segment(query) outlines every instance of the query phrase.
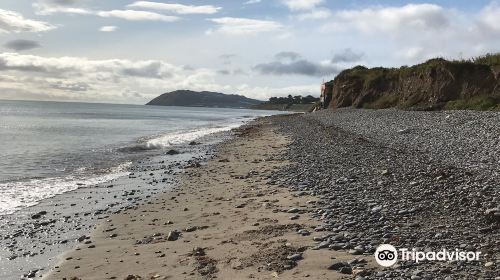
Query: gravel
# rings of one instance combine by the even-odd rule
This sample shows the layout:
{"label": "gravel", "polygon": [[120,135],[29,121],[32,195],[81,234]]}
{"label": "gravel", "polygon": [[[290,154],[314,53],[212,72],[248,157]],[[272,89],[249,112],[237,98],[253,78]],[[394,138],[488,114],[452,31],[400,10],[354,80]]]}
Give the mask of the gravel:
{"label": "gravel", "polygon": [[[498,268],[490,264],[500,262],[500,226],[496,214],[500,204],[500,113],[463,111],[427,112],[384,110],[334,109],[310,114],[287,116],[275,116],[270,118],[292,141],[289,151],[282,157],[294,163],[275,172],[269,180],[275,184],[290,187],[293,191],[310,193],[320,199],[315,203],[316,209],[312,214],[331,235],[316,244],[316,249],[327,250],[343,250],[357,254],[372,255],[378,245],[388,243],[400,248],[409,248],[438,251],[444,248],[451,250],[482,251],[479,262],[399,262],[388,270],[381,272],[365,270],[362,275],[363,279],[411,278],[430,279],[493,279],[499,275]],[[351,271],[349,266],[343,272]]]}

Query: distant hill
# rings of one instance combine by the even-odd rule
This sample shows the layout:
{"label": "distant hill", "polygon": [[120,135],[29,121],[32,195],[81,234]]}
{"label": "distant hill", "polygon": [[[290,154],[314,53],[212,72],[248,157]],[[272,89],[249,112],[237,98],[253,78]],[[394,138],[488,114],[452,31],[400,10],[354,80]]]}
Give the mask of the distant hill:
{"label": "distant hill", "polygon": [[262,103],[262,101],[257,100],[238,95],[230,95],[214,92],[210,92],[206,91],[198,92],[187,90],[179,90],[162,94],[145,105],[168,106],[202,107],[240,108],[248,108],[254,105]]}

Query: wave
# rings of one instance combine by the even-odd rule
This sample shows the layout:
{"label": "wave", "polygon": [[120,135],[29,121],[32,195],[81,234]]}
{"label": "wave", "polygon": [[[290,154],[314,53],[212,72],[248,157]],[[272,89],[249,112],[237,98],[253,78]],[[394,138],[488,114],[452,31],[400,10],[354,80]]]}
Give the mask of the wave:
{"label": "wave", "polygon": [[73,175],[65,177],[58,177],[38,179],[33,179],[25,181],[10,182],[0,184],[0,212],[0,216],[4,215],[11,214],[20,209],[38,204],[42,200],[53,197],[59,194],[75,190],[79,188],[96,185],[102,183],[108,182],[112,180],[129,174],[126,170],[132,163],[128,162],[112,168],[107,174],[93,176]]}
{"label": "wave", "polygon": [[118,151],[123,152],[138,152],[152,150],[162,149],[170,147],[176,145],[185,144],[211,134],[227,131],[237,128],[244,124],[248,119],[240,122],[223,126],[209,127],[196,129],[173,132],[171,132],[168,134],[148,139],[143,139],[139,140],[139,143],[129,146],[123,147],[118,149]]}

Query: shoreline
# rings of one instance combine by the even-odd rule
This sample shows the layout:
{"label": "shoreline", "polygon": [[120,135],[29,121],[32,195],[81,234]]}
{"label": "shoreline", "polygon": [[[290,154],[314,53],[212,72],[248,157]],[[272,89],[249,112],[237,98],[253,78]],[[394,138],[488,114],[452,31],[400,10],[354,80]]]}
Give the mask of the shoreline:
{"label": "shoreline", "polygon": [[[156,279],[275,279],[384,279],[388,278],[421,279],[500,279],[497,272],[500,264],[498,211],[500,195],[498,165],[500,150],[490,149],[498,144],[500,114],[480,112],[418,112],[391,110],[365,110],[343,109],[304,114],[264,117],[234,131],[236,135],[214,147],[208,161],[193,165],[178,176],[179,184],[169,192],[160,194],[147,202],[101,219],[99,225],[74,248],[61,256],[61,261],[44,279]],[[391,268],[378,267],[373,256],[378,245],[389,243],[401,248],[416,248],[422,250],[454,249],[482,252],[479,261],[465,262],[423,262],[401,261]],[[163,174],[152,176],[160,183]]]}
{"label": "shoreline", "polygon": [[[306,276],[315,279],[339,279],[345,276],[337,271],[327,269],[333,259],[348,261],[353,257],[344,252],[315,250],[305,250],[313,246],[312,236],[323,236],[328,233],[319,229],[320,223],[308,215],[318,209],[313,196],[291,192],[284,186],[276,186],[270,179],[274,171],[289,163],[280,157],[291,141],[278,132],[264,118],[235,131],[237,136],[217,146],[213,159],[198,167],[189,169],[179,177],[179,186],[159,196],[148,203],[112,216],[102,221],[88,238],[78,245],[76,249],[65,254],[62,260],[43,280],[78,277],[76,279],[205,279],[215,278],[226,279],[272,279],[278,276],[283,279],[301,279]],[[368,266],[373,266],[372,261],[360,257],[362,266],[368,260]]]}
{"label": "shoreline", "polygon": [[[53,197],[42,200],[32,206],[20,209],[13,213],[1,216],[0,231],[0,247],[4,248],[0,253],[0,260],[3,265],[0,268],[0,279],[18,279],[29,276],[37,277],[44,273],[58,261],[60,255],[73,247],[82,236],[87,236],[99,221],[109,216],[150,200],[158,194],[168,190],[177,184],[177,174],[183,171],[183,167],[195,161],[202,162],[211,157],[213,146],[226,139],[231,137],[229,130],[201,137],[197,141],[198,145],[175,145],[170,148],[180,153],[172,155],[148,155],[133,162],[125,175],[96,185],[81,186],[73,190],[58,194]],[[152,174],[162,174],[162,181],[156,180]]]}

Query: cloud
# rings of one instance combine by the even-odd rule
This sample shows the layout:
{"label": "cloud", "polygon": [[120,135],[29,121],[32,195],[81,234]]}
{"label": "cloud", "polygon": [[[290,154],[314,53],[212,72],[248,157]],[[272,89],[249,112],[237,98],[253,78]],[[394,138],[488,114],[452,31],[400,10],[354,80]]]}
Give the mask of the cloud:
{"label": "cloud", "polygon": [[313,62],[293,56],[294,59],[291,59],[291,61],[275,61],[267,63],[259,64],[254,67],[254,70],[258,71],[260,74],[267,75],[271,74],[274,75],[294,75],[317,76],[315,77],[336,74],[340,72],[340,68],[332,64],[321,63],[317,63]]}
{"label": "cloud", "polygon": [[154,12],[131,10],[120,10],[98,11],[82,8],[70,7],[69,5],[78,2],[76,1],[62,1],[67,4],[58,4],[55,2],[49,2],[45,0],[33,4],[37,14],[42,15],[50,15],[58,13],[85,15],[92,15],[107,18],[117,18],[132,21],[155,21],[174,22],[180,20],[180,18],[176,16],[169,16]]}
{"label": "cloud", "polygon": [[358,62],[364,57],[364,53],[360,52],[356,52],[349,48],[345,48],[342,52],[334,54],[334,55],[332,59],[332,63],[347,63]]}
{"label": "cloud", "polygon": [[216,33],[220,33],[232,35],[254,34],[258,33],[278,31],[284,28],[280,23],[274,21],[264,20],[249,19],[245,18],[223,17],[224,18],[214,18],[209,20],[219,25],[218,26],[217,29],[207,31],[207,34]]}
{"label": "cloud", "polygon": [[55,82],[50,84],[50,87],[61,90],[65,91],[78,92],[84,92],[89,90],[93,88],[89,84],[82,82],[76,82],[76,83],[65,81],[57,81]]}
{"label": "cloud", "polygon": [[332,16],[332,12],[328,9],[324,8],[318,8],[320,9],[315,9],[311,11],[304,13],[302,13],[297,16],[299,20],[307,20],[314,19],[312,20],[322,19],[326,19],[331,17]]}
{"label": "cloud", "polygon": [[82,0],[39,0],[40,3],[43,3],[47,5],[60,6],[67,6],[72,5]]}
{"label": "cloud", "polygon": [[215,90],[224,88],[213,81],[217,71],[205,69],[188,69],[158,60],[136,60],[116,59],[96,60],[80,57],[47,57],[32,55],[24,55],[16,53],[0,53],[0,65],[1,87],[20,90],[26,92],[26,96],[32,97],[32,93],[39,93],[40,99],[55,98],[59,99],[76,98],[70,93],[79,92],[78,100],[122,101],[124,87],[137,92],[142,92],[145,96],[154,97],[161,92],[183,88]]}
{"label": "cloud", "polygon": [[62,57],[58,58],[29,55],[23,55],[15,53],[2,53],[0,56],[0,71],[34,72],[53,77],[77,77],[81,75],[91,76],[102,81],[106,80],[113,81],[127,76],[154,79],[167,79],[171,77],[173,72],[179,70],[175,66],[159,61],[152,60],[138,61],[122,60],[118,59],[102,60],[90,60],[86,58],[72,57]]}
{"label": "cloud", "polygon": [[210,5],[195,6],[191,5],[175,4],[152,2],[148,1],[137,1],[127,6],[129,8],[137,8],[159,10],[166,11],[175,13],[180,14],[214,14],[218,12],[218,11],[223,8]]}
{"label": "cloud", "polygon": [[279,52],[281,53],[277,53],[275,56],[276,59],[279,60],[290,59],[288,60],[294,61],[300,58],[302,56],[298,53],[294,52]]}
{"label": "cloud", "polygon": [[433,4],[410,4],[400,7],[382,7],[370,8],[359,10],[346,10],[337,12],[333,17],[335,20],[323,28],[325,29],[332,29],[336,31],[340,29],[346,31],[350,29],[356,29],[365,33],[385,32],[390,33],[407,32],[410,30],[419,30],[427,32],[434,30],[441,30],[449,26],[450,22],[450,16],[448,12],[440,6]]}
{"label": "cloud", "polygon": [[14,40],[6,42],[4,45],[5,48],[10,49],[16,51],[21,51],[28,50],[41,47],[41,45],[36,41],[31,40],[17,39],[19,40]]}
{"label": "cloud", "polygon": [[78,0],[39,0],[31,6],[35,7],[36,14],[41,15],[49,15],[57,13],[62,13],[77,14],[86,15],[94,13],[87,9],[71,7],[73,5],[82,1]]}
{"label": "cloud", "polygon": [[238,55],[234,54],[223,54],[218,57],[223,61],[221,62],[225,65],[230,65],[232,63],[232,59],[236,57]]}
{"label": "cloud", "polygon": [[107,17],[118,18],[127,20],[132,21],[159,21],[172,22],[180,20],[180,18],[175,16],[168,16],[152,12],[143,11],[127,10],[113,10],[109,11],[100,11],[96,14],[101,17]]}
{"label": "cloud", "polygon": [[113,32],[117,30],[119,28],[116,26],[102,26],[99,30],[99,31],[104,32]]}
{"label": "cloud", "polygon": [[324,0],[282,0],[282,3],[287,6],[290,10],[295,11],[313,10],[324,2]]}
{"label": "cloud", "polygon": [[484,27],[494,32],[500,32],[500,6],[499,2],[494,1],[482,9],[479,15],[479,23],[481,27]]}
{"label": "cloud", "polygon": [[46,22],[27,19],[20,14],[16,12],[0,9],[0,33],[8,33],[31,32],[42,32],[51,30],[56,28],[55,26],[50,24]]}
{"label": "cloud", "polygon": [[257,4],[262,2],[262,0],[249,0],[245,2],[244,5],[248,5]]}

